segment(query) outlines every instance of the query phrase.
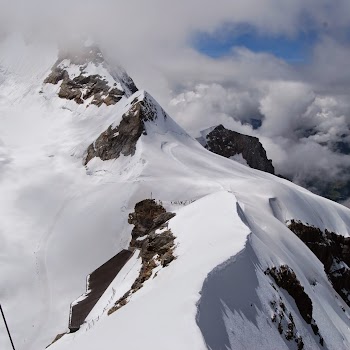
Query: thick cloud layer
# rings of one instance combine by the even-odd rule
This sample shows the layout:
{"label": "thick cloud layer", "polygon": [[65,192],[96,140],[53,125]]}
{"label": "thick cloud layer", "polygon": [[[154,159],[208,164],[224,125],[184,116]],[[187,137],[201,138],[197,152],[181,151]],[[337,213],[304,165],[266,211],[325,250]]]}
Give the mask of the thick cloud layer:
{"label": "thick cloud layer", "polygon": [[[302,184],[314,177],[330,181],[334,181],[346,178],[346,173],[350,166],[350,156],[340,153],[340,142],[347,144],[349,142],[350,106],[349,102],[341,96],[322,95],[318,93],[309,85],[301,82],[287,81],[265,81],[257,83],[255,87],[246,87],[242,89],[234,87],[224,87],[218,84],[200,84],[185,92],[180,94],[171,101],[171,107],[176,118],[195,136],[199,136],[198,131],[220,123],[226,127],[240,132],[256,136],[260,138],[267,151],[268,156],[272,158],[278,172]],[[256,130],[252,127],[250,118],[262,119],[262,126]]]}
{"label": "thick cloud layer", "polygon": [[[194,136],[198,136],[200,130],[220,123],[231,129],[260,137],[279,173],[292,178],[299,183],[310,185],[310,179],[316,178],[324,181],[347,180],[347,173],[350,166],[349,145],[350,103],[348,98],[350,91],[350,27],[348,23],[350,4],[349,0],[340,0],[335,3],[328,0],[264,0],[231,1],[183,0],[174,1],[160,0],[137,1],[95,0],[62,0],[58,2],[49,0],[0,0],[0,35],[16,30],[24,32],[28,40],[57,40],[67,43],[83,36],[90,36],[99,42],[111,60],[118,59],[130,73],[140,87],[149,90],[174,117]],[[219,40],[224,40],[226,35],[233,35],[242,24],[250,26],[260,35],[296,37],[301,33],[312,32],[316,39],[303,63],[290,63],[266,53],[253,52],[243,47],[234,47],[227,56],[214,59],[200,53],[192,47],[197,33],[209,33]],[[260,120],[263,124],[257,129]]]}

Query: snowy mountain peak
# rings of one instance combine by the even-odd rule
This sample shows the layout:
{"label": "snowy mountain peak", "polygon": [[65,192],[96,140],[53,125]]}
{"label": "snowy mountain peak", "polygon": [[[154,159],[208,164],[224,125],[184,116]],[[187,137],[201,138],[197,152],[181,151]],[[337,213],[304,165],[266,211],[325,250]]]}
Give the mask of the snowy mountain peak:
{"label": "snowy mountain peak", "polygon": [[136,145],[139,139],[142,135],[146,135],[150,132],[153,133],[155,128],[158,132],[165,133],[175,129],[185,134],[172,120],[167,123],[167,119],[170,119],[166,113],[156,101],[145,91],[139,91],[130,97],[125,106],[125,111],[118,120],[111,125],[103,132],[99,136],[88,148],[86,157],[84,162],[85,166],[93,157],[98,157],[102,160],[118,159],[120,155],[129,156],[135,155]]}
{"label": "snowy mountain peak", "polygon": [[104,104],[108,106],[117,103],[121,99],[124,94],[128,97],[138,90],[132,80],[122,68],[118,66],[116,69],[112,69],[106,62],[101,50],[95,45],[82,46],[77,49],[61,50],[58,59],[52,68],[50,73],[44,81],[44,84],[51,84],[55,85],[60,84],[60,88],[58,92],[58,96],[63,99],[72,100],[79,104],[95,105],[100,106]]}

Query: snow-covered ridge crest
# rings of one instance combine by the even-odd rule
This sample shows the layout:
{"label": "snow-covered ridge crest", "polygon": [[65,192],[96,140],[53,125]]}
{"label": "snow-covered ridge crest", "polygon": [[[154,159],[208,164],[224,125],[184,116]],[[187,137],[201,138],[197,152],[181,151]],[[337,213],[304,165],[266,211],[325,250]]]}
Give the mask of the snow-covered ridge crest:
{"label": "snow-covered ridge crest", "polygon": [[[244,246],[249,230],[239,217],[236,207],[237,203],[234,195],[224,191],[210,195],[179,209],[176,216],[169,220],[169,227],[176,237],[176,245],[175,252],[177,259],[164,269],[156,268],[157,275],[153,274],[144,284],[143,288],[136,293],[134,298],[122,308],[108,317],[104,312],[102,304],[98,305],[99,309],[92,310],[95,316],[100,312],[101,319],[86,333],[82,331],[64,336],[61,340],[51,346],[52,350],[70,348],[75,349],[92,348],[98,344],[108,347],[112,343],[115,333],[110,329],[118,329],[115,340],[120,347],[132,349],[143,348],[151,348],[149,339],[155,335],[149,334],[148,325],[153,325],[158,323],[160,328],[158,336],[162,339],[161,346],[155,346],[156,350],[164,346],[163,340],[167,339],[167,349],[187,349],[189,344],[196,349],[204,349],[205,345],[196,324],[196,301],[199,297],[198,293],[207,274],[211,270],[222,263],[232,254],[238,253]],[[117,277],[104,297],[109,303],[118,301],[120,294],[113,293],[113,289],[118,290],[124,283]],[[130,342],[130,333],[120,330],[123,324],[128,327],[132,324],[138,331],[138,336]],[[127,267],[131,276],[140,269],[139,264]],[[215,236],[209,233],[217,227],[221,227]],[[219,225],[211,219],[210,213],[218,219]],[[151,309],[155,303],[158,305],[156,311]],[[236,236],[232,236],[232,231],[238,232]],[[127,271],[120,271],[125,275]]]}

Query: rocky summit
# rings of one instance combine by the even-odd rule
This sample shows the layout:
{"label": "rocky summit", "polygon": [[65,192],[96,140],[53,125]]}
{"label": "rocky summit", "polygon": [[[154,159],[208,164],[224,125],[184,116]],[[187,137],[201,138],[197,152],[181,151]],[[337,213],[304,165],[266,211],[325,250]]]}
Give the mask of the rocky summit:
{"label": "rocky summit", "polygon": [[137,87],[129,76],[121,69],[119,69],[119,74],[110,70],[108,65],[105,60],[102,53],[98,47],[93,45],[80,47],[78,50],[68,51],[64,50],[59,53],[59,57],[51,69],[50,73],[44,81],[44,84],[51,84],[55,85],[60,84],[58,95],[61,99],[74,100],[77,104],[82,104],[86,101],[99,107],[103,104],[109,105],[117,103],[125,93],[129,95],[137,91]]}
{"label": "rocky summit", "polygon": [[248,165],[252,168],[274,174],[275,172],[271,160],[267,158],[266,152],[258,138],[246,135],[227,129],[223,125],[219,125],[200,139],[205,148],[212,152],[225,157],[235,159],[235,156],[241,155]]}

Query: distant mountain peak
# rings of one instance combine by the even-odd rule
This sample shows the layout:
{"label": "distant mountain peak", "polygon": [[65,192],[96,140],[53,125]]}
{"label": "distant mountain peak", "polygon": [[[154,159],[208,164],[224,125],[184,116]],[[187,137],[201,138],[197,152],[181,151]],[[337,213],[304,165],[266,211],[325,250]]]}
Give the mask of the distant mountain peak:
{"label": "distant mountain peak", "polygon": [[138,90],[132,79],[128,75],[123,68],[119,66],[113,69],[106,61],[99,47],[95,45],[81,46],[77,48],[61,49],[57,61],[53,66],[50,73],[44,81],[44,84],[51,84],[55,85],[60,84],[60,89],[57,95],[61,98],[74,101],[79,104],[85,103],[100,106],[104,104],[108,106],[115,104],[121,99],[123,95],[129,96]]}
{"label": "distant mountain peak", "polygon": [[87,149],[87,155],[84,162],[85,166],[93,157],[98,157],[103,160],[117,159],[120,155],[129,156],[134,154],[136,150],[136,144],[142,134],[147,136],[147,132],[145,124],[148,122],[154,122],[160,118],[167,119],[167,114],[147,92],[143,91],[139,91],[138,93],[130,97],[130,103],[127,103],[126,110],[122,115],[119,125],[112,124],[103,132],[99,136]]}
{"label": "distant mountain peak", "polygon": [[250,167],[256,169],[270,173],[275,174],[274,168],[271,160],[267,158],[266,152],[258,138],[246,135],[227,129],[222,124],[217,126],[203,131],[202,136],[198,141],[207,149],[212,152],[230,159],[234,159],[238,156],[242,157]]}
{"label": "distant mountain peak", "polygon": [[105,59],[100,49],[97,45],[93,43],[89,43],[88,45],[75,46],[74,48],[61,48],[59,53],[58,62],[60,62],[65,59],[69,59],[72,64],[81,65],[92,63],[99,64],[104,63]]}

